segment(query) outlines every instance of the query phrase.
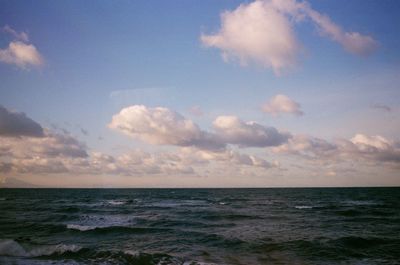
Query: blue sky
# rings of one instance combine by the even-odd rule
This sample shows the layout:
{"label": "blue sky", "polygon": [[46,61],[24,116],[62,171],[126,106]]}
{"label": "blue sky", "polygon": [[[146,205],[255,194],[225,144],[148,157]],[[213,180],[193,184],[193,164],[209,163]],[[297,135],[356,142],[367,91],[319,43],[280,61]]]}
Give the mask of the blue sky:
{"label": "blue sky", "polygon": [[[182,148],[193,148],[197,151],[206,152],[194,144],[153,143],[136,132],[125,133],[109,126],[113,116],[132,106],[143,105],[151,112],[155,107],[163,107],[195,123],[202,131],[214,134],[213,121],[219,116],[236,116],[245,122],[254,121],[265,127],[273,127],[291,134],[292,139],[301,134],[320,139],[336,145],[337,138],[350,141],[357,133],[367,137],[357,152],[336,146],[338,154],[321,154],[312,149],[314,160],[302,173],[296,172],[290,160],[297,160],[296,152],[280,154],[278,143],[271,146],[246,146],[246,142],[224,141],[227,150],[246,155],[256,155],[270,163],[279,162],[279,168],[255,172],[256,177],[246,176],[246,185],[308,186],[312,184],[306,172],[314,172],[316,160],[325,165],[331,176],[319,180],[320,185],[398,185],[399,156],[398,135],[400,127],[399,110],[400,36],[398,28],[400,5],[397,1],[327,1],[308,1],[310,9],[297,7],[302,17],[280,9],[266,0],[260,9],[266,10],[265,23],[274,23],[268,12],[273,7],[288,23],[299,46],[296,50],[296,64],[285,63],[283,74],[277,73],[274,66],[261,62],[241,46],[229,42],[232,38],[223,35],[221,15],[224,11],[232,15],[241,6],[245,10],[242,18],[245,24],[252,2],[230,1],[95,1],[0,1],[0,49],[5,51],[10,43],[18,41],[14,35],[4,30],[5,25],[18,33],[25,33],[30,37],[26,44],[33,45],[43,61],[22,66],[2,60],[0,64],[0,104],[11,112],[24,112],[31,119],[52,133],[67,134],[84,145],[90,161],[92,152],[100,152],[117,158],[125,152],[140,149],[155,154],[162,152],[180,154]],[[353,32],[372,39],[371,52],[360,55],[346,51],[344,44],[337,41],[310,15],[314,11],[329,17],[331,22],[343,30],[342,35]],[[127,177],[115,172],[100,173],[102,181],[91,176],[83,185],[123,185],[134,186],[138,185],[163,186],[171,174],[163,171],[156,176],[132,173]],[[216,183],[220,173],[213,168],[217,160],[205,161],[209,172],[196,171],[196,165],[184,164],[193,168],[198,177],[171,177],[171,186],[179,186],[185,178],[184,186],[241,186],[243,177],[235,176]],[[60,175],[80,175],[84,170],[73,170],[69,167],[59,174],[44,170],[37,174],[27,174],[15,164],[3,175],[41,184],[68,186],[80,184],[76,181],[58,182]],[[340,158],[349,163],[350,152],[353,158],[358,176],[372,166],[375,170],[391,167],[382,174],[388,179],[382,181],[355,177],[354,182],[339,182],[349,176],[343,162],[331,162]],[[262,112],[262,106],[273,100],[276,95],[284,95],[299,105],[304,115],[293,115],[293,111]],[[382,161],[383,151],[370,142],[378,136],[388,141],[389,161]],[[223,38],[223,44],[211,44],[201,39],[203,35]],[[254,36],[255,40],[270,41],[284,35],[277,31],[275,36]],[[234,38],[253,38],[237,29]],[[234,165],[247,174],[251,166]],[[115,175],[121,178],[114,182],[103,179]],[[368,146],[376,149],[377,154],[365,153]],[[5,164],[16,158],[14,154],[3,159]],[[305,2],[296,1],[276,1],[293,5]],[[227,52],[231,58],[227,61],[222,58],[222,52]],[[16,139],[4,136],[4,145]],[[264,55],[257,51],[257,55],[269,59],[272,53]],[[293,180],[297,173],[303,176],[301,181]],[[285,177],[284,181],[270,179],[281,175]],[[245,56],[245,63],[240,63],[237,56]],[[192,108],[198,109],[200,113],[191,113]],[[53,162],[54,157],[42,157]]]}

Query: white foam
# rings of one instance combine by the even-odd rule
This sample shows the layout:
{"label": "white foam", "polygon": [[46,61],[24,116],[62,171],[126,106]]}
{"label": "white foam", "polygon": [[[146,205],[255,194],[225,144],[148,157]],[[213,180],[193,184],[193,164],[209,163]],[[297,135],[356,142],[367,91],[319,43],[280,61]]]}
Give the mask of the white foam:
{"label": "white foam", "polygon": [[85,215],[81,216],[80,220],[75,223],[66,224],[67,228],[70,229],[82,231],[94,230],[94,229],[98,228],[117,227],[115,226],[123,227],[127,227],[131,226],[134,222],[132,216],[118,215],[108,215],[104,216],[100,215]]}
{"label": "white foam", "polygon": [[293,208],[300,209],[312,209],[313,207],[313,206],[299,205],[300,206],[296,206]]}
{"label": "white foam", "polygon": [[140,252],[132,250],[124,250],[126,251],[122,251],[126,254],[132,256],[137,256],[141,253]]}
{"label": "white foam", "polygon": [[67,252],[75,252],[80,251],[81,247],[74,245],[73,245],[57,244],[59,245],[42,246],[34,248],[28,252],[30,257],[45,256],[55,254],[55,253],[60,254]]}
{"label": "white foam", "polygon": [[119,200],[111,200],[107,201],[108,204],[115,205],[123,205],[127,203],[127,201]]}
{"label": "white foam", "polygon": [[180,201],[172,200],[161,200],[163,201],[154,202],[149,204],[149,206],[158,207],[164,207],[168,208],[171,207],[190,206],[203,206],[207,205],[207,202],[203,200],[178,200]]}

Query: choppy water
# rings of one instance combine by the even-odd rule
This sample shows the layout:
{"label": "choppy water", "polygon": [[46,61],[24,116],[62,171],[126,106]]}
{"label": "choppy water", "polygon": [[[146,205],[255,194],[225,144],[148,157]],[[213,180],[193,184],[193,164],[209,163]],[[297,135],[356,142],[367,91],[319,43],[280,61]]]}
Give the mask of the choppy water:
{"label": "choppy water", "polygon": [[400,264],[400,188],[359,188],[355,189],[0,189],[0,264],[183,264],[187,265],[204,264]]}

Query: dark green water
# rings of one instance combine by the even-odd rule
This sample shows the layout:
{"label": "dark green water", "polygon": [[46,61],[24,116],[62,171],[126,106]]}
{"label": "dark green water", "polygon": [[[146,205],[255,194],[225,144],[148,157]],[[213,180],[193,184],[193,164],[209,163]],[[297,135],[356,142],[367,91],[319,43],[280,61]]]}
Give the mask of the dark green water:
{"label": "dark green water", "polygon": [[0,264],[214,264],[400,264],[400,188],[360,188],[336,189],[0,189]]}

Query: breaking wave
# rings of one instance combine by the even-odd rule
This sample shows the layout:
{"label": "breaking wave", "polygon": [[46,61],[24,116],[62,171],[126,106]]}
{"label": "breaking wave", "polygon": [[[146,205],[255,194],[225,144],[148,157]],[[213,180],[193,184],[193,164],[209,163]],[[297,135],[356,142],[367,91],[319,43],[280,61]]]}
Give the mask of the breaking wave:
{"label": "breaking wave", "polygon": [[35,246],[25,247],[20,244],[14,240],[10,239],[6,239],[4,240],[0,240],[0,256],[26,257],[33,257],[48,256],[56,254],[60,255],[68,252],[75,252],[80,251],[81,247],[74,245],[56,244],[58,245]]}

